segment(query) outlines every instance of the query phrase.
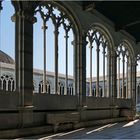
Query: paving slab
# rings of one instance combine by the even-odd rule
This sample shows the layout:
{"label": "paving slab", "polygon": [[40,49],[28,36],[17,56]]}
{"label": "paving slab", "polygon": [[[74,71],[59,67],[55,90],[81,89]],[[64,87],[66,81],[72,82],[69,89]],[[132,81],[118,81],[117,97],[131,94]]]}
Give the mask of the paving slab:
{"label": "paving slab", "polygon": [[26,139],[24,138],[31,139],[45,140],[50,139],[101,139],[113,139],[117,140],[122,139],[140,139],[140,120],[138,119],[130,122],[112,123],[101,126],[97,126],[86,128],[82,128],[71,131],[57,133],[55,134],[47,134],[35,136],[20,138],[21,139]]}

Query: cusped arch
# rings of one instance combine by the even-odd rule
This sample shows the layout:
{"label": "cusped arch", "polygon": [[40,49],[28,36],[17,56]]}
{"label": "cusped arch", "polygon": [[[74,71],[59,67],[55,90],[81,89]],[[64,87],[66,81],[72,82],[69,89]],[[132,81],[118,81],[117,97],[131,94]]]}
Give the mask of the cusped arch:
{"label": "cusped arch", "polygon": [[65,89],[64,90],[65,86],[65,85],[63,81],[59,81],[58,85],[59,83],[59,93],[60,95],[64,95]]}
{"label": "cusped arch", "polygon": [[132,60],[134,59],[135,61],[135,53],[131,43],[127,40],[126,39],[122,39],[124,40],[121,40],[119,44],[118,43],[116,50],[120,44],[123,44],[125,48],[126,47],[128,50],[131,61]]}
{"label": "cusped arch", "polygon": [[65,86],[64,82],[63,81],[59,81],[59,85],[61,86]]}
{"label": "cusped arch", "polygon": [[[51,92],[51,90],[52,84],[50,80],[47,80],[46,83],[46,92],[50,94]],[[38,88],[39,93],[42,93],[43,91],[43,85],[44,87],[43,82],[43,81],[42,79],[39,83]]]}
{"label": "cusped arch", "polygon": [[10,91],[14,91],[15,89],[15,82],[14,78],[10,75],[6,74],[2,74],[4,75],[0,76],[0,90]]}
{"label": "cusped arch", "polygon": [[89,30],[94,28],[101,32],[106,38],[107,39],[109,44],[109,48],[112,50],[115,50],[114,46],[115,46],[114,40],[111,34],[107,28],[107,26],[106,28],[103,24],[99,23],[93,23],[87,30],[86,32],[90,31]]}
{"label": "cusped arch", "polygon": [[71,8],[69,8],[71,7],[66,4],[64,3],[66,2],[60,1],[62,2],[58,1],[42,1],[37,3],[36,4],[34,7],[34,12],[35,14],[35,9],[40,5],[45,5],[45,3],[48,3],[53,5],[59,8],[59,10],[62,10],[67,16],[70,20],[74,26],[73,27],[74,31],[73,29],[74,35],[78,40],[80,36],[81,31],[82,33],[82,28],[80,22],[78,18],[74,12]]}

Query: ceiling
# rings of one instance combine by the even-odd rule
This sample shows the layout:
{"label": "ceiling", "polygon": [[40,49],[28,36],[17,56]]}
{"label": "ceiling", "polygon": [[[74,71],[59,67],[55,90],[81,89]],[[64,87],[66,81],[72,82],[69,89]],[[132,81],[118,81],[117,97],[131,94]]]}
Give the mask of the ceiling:
{"label": "ceiling", "polygon": [[137,43],[140,42],[140,1],[83,1],[78,3],[83,7],[83,10],[87,10],[93,12],[91,11],[95,9],[102,14],[110,20],[115,24],[115,27],[116,31],[123,30],[127,31],[130,34],[135,38]]}

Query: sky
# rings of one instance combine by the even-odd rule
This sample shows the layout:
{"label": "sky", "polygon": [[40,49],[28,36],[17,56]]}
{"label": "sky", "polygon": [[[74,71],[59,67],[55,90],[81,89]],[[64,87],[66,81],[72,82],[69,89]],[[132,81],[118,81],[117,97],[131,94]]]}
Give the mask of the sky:
{"label": "sky", "polygon": [[[0,50],[4,51],[6,53],[14,59],[15,57],[15,23],[11,21],[11,17],[15,12],[14,13],[14,8],[12,5],[10,1],[5,1],[3,2],[2,3],[3,9],[0,14]],[[35,15],[37,18],[37,22],[33,25],[34,30],[33,45],[33,64],[34,68],[41,69],[43,70],[43,35],[42,24],[42,20],[40,17],[39,13]],[[47,23],[48,27],[46,35],[47,45],[47,52],[46,50],[47,58],[47,71],[51,71],[54,72],[54,28],[51,20],[50,19]],[[59,67],[59,73],[65,74],[65,39],[64,37],[65,33],[63,27],[61,26],[59,30],[59,38],[58,42],[59,48],[59,57],[58,61]],[[69,75],[73,75],[73,60],[74,62],[73,55],[73,47],[72,43],[73,39],[74,39],[72,29],[69,33],[68,48],[68,73]],[[92,56],[93,62],[92,68],[93,70],[92,74],[94,78],[96,75],[96,68],[97,70],[96,63],[96,47],[94,47],[93,50],[93,58]],[[87,66],[86,68],[87,72],[87,77],[89,77],[89,72],[90,74],[89,68],[90,64],[89,55],[90,54],[89,50],[89,46],[86,47],[88,47],[86,52],[87,54],[86,60]],[[100,57],[100,63],[99,61],[100,69],[100,76],[104,75],[103,74],[103,66],[102,62],[103,58],[101,54]],[[140,70],[140,60],[138,63],[137,69]],[[102,49],[100,48],[101,53],[102,53]],[[106,72],[107,74],[107,69]]]}
{"label": "sky", "polygon": [[[14,13],[14,7],[12,6],[10,1],[5,1],[2,3],[3,9],[0,14],[0,50],[4,51],[6,53],[14,59],[15,57],[15,23],[11,21],[11,17]],[[42,20],[40,17],[39,13],[35,15],[37,18],[37,22],[34,24],[33,29],[34,27],[34,31],[33,36],[34,34],[33,41],[33,64],[34,68],[41,69],[43,70],[43,35],[42,24]],[[47,71],[51,71],[54,72],[54,28],[51,20],[50,20],[47,22],[48,28],[46,35],[47,45],[46,49],[47,59]],[[58,42],[59,48],[59,60],[58,58],[59,70],[58,68],[59,73],[65,74],[65,43],[64,32],[65,34],[63,27],[61,26],[59,30],[60,33],[59,34]],[[68,75],[73,75],[73,46],[71,42],[73,41],[73,33],[71,29],[69,33],[68,46]]]}
{"label": "sky", "polygon": [[[13,58],[15,57],[15,52],[14,48],[15,44],[15,33],[14,29],[15,25],[11,20],[11,17],[14,13],[14,9],[11,4],[11,2],[7,1],[3,2],[2,1],[3,9],[0,14],[0,50],[4,51],[5,52]],[[9,10],[4,10],[7,9]]]}

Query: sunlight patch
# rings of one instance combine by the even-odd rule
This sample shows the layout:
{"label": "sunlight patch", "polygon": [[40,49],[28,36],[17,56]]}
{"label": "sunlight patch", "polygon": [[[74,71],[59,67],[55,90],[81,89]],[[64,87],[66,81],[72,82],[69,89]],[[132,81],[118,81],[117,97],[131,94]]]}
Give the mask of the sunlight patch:
{"label": "sunlight patch", "polygon": [[113,123],[115,124],[108,124],[104,126],[98,128],[88,132],[85,134],[90,134],[94,132],[101,131],[105,128],[109,128],[117,124],[118,123]]}
{"label": "sunlight patch", "polygon": [[139,121],[140,120],[136,120],[132,121],[124,125],[123,127],[128,127],[133,125]]}

